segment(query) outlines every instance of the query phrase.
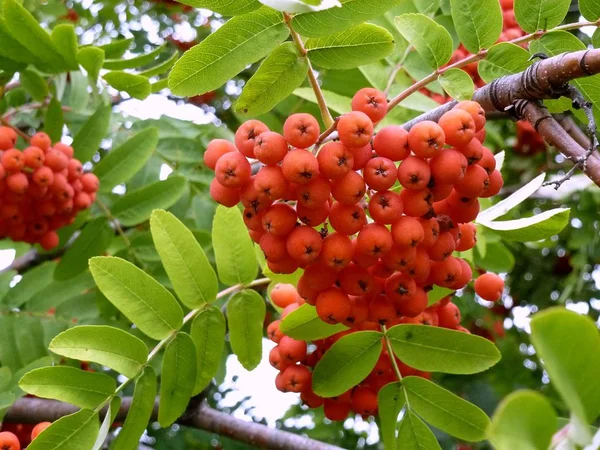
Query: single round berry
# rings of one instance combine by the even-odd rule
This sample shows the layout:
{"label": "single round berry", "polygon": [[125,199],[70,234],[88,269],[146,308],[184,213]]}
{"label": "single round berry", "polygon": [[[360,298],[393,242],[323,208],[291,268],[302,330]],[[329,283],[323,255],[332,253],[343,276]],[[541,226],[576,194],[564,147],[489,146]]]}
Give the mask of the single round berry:
{"label": "single round berry", "polygon": [[374,123],[378,122],[384,118],[387,112],[387,100],[384,93],[374,88],[362,88],[353,97],[351,105],[353,111],[359,111],[367,115]]}
{"label": "single round berry", "polygon": [[289,144],[300,149],[305,149],[313,145],[317,142],[320,132],[319,125],[315,117],[310,114],[304,113],[292,114],[288,119],[286,119],[283,128],[283,133],[284,137]]}

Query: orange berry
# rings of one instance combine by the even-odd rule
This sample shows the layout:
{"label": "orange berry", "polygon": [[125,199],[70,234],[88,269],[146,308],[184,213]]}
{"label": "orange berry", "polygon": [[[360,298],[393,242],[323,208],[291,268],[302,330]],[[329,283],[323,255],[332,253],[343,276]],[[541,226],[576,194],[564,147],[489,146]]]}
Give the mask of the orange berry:
{"label": "orange berry", "polygon": [[280,341],[278,346],[279,352],[283,360],[287,361],[291,363],[296,363],[302,360],[306,356],[307,348],[307,343],[301,340],[297,340],[287,336],[283,336]]}
{"label": "orange berry", "polygon": [[403,204],[400,195],[394,192],[388,191],[381,191],[374,194],[371,198],[368,207],[372,219],[379,223],[386,224],[390,224],[403,214]]}
{"label": "orange berry", "polygon": [[227,207],[232,207],[237,205],[240,201],[240,193],[239,189],[234,189],[223,186],[215,177],[210,183],[209,192],[212,199],[218,203],[223,205]]}
{"label": "orange berry", "polygon": [[269,131],[268,127],[260,121],[256,120],[248,120],[239,127],[235,134],[235,144],[238,150],[245,156],[251,158],[255,158],[254,149],[256,140],[260,134]]}
{"label": "orange berry", "polygon": [[296,211],[290,206],[286,204],[280,203],[272,206],[266,210],[262,218],[263,228],[269,233],[279,236],[284,237],[290,234],[296,225],[297,218]]}
{"label": "orange berry", "polygon": [[319,171],[325,178],[334,179],[341,178],[351,170],[353,169],[354,161],[354,157],[351,151],[341,142],[331,142],[324,146],[319,152],[317,158],[319,165]]}
{"label": "orange berry", "polygon": [[437,123],[430,121],[422,121],[413,126],[409,132],[408,137],[408,144],[412,152],[417,156],[424,158],[430,158],[434,156],[443,148],[445,141],[445,135],[443,130]]}
{"label": "orange berry", "polygon": [[314,261],[319,257],[323,244],[323,240],[319,232],[308,226],[299,226],[292,231],[287,238],[286,246],[287,252],[291,258],[295,260],[300,266],[302,266]]}
{"label": "orange berry", "polygon": [[429,189],[414,190],[410,189],[403,189],[400,194],[404,208],[404,212],[407,216],[420,217],[430,213],[432,205],[432,195]]}
{"label": "orange berry", "polygon": [[59,151],[62,153],[69,159],[73,158],[74,154],[74,149],[70,146],[67,145],[60,142],[59,142],[54,145],[54,149]]}
{"label": "orange berry", "polygon": [[45,156],[43,150],[37,147],[31,146],[23,151],[24,162],[26,166],[31,168],[36,169],[40,167],[44,164]]}
{"label": "orange berry", "polygon": [[255,157],[264,164],[271,165],[277,164],[283,160],[288,151],[288,145],[283,136],[275,132],[267,131],[258,136],[255,140],[254,151]]}
{"label": "orange berry", "polygon": [[366,187],[364,179],[357,172],[351,171],[341,178],[334,180],[332,184],[332,194],[335,200],[341,203],[348,205],[356,204],[363,199],[366,191]]}
{"label": "orange berry", "polygon": [[348,296],[341,290],[335,287],[332,287],[319,293],[316,302],[316,309],[321,320],[330,324],[336,324],[345,321],[350,314],[351,313],[352,305]]}
{"label": "orange berry", "polygon": [[489,182],[484,192],[480,197],[486,198],[494,196],[498,194],[502,188],[504,184],[503,178],[501,174],[498,170],[495,170],[489,174]]}
{"label": "orange berry", "polygon": [[265,166],[260,169],[254,177],[253,185],[259,197],[266,199],[271,202],[281,199],[285,195],[288,185],[288,183],[280,167],[278,166]]}
{"label": "orange berry", "polygon": [[477,102],[471,101],[464,101],[457,104],[453,109],[461,109],[469,113],[473,119],[475,125],[475,129],[477,132],[483,129],[485,125],[486,121],[485,113],[482,107]]}
{"label": "orange berry", "polygon": [[431,174],[437,184],[452,185],[461,179],[462,179],[467,169],[468,162],[465,156],[455,149],[444,149],[429,161],[429,165],[431,169]]}
{"label": "orange berry", "polygon": [[274,342],[279,343],[282,337],[284,337],[284,336],[280,329],[280,325],[281,321],[279,320],[274,320],[267,328],[267,335],[270,340]]}
{"label": "orange berry", "polygon": [[353,97],[351,105],[353,111],[359,111],[367,115],[374,123],[378,122],[384,118],[387,112],[387,100],[384,93],[374,88],[362,88]]}
{"label": "orange berry", "polygon": [[414,247],[420,244],[425,238],[424,230],[417,218],[405,216],[402,216],[392,224],[391,231],[394,243],[399,246],[412,246]]}
{"label": "orange berry", "polygon": [[454,189],[460,194],[465,197],[474,198],[482,196],[489,185],[489,177],[485,169],[481,166],[476,164],[468,167],[463,178],[454,184]]}
{"label": "orange berry", "polygon": [[10,432],[0,432],[0,448],[3,450],[20,450],[21,448],[20,442],[16,435]]}
{"label": "orange berry", "polygon": [[399,182],[404,188],[418,190],[426,188],[430,182],[431,174],[431,170],[429,164],[424,159],[414,156],[410,156],[401,163],[397,170],[397,174]]}
{"label": "orange berry", "polygon": [[33,429],[31,433],[31,439],[33,440],[43,431],[51,425],[51,422],[41,422],[36,425]]}
{"label": "orange berry", "polygon": [[216,179],[224,186],[230,188],[240,188],[250,180],[252,170],[249,162],[243,154],[235,152],[229,152],[220,157],[215,167]]}
{"label": "orange berry", "polygon": [[5,151],[11,149],[15,147],[18,137],[17,133],[10,127],[0,126],[0,150]]}
{"label": "orange berry", "polygon": [[352,392],[352,409],[358,414],[365,416],[375,415],[377,413],[378,403],[377,393],[372,389],[368,387],[359,386]]}
{"label": "orange berry", "polygon": [[23,169],[25,165],[25,159],[24,154],[20,151],[16,149],[8,149],[2,154],[1,163],[7,172],[17,172]]}
{"label": "orange berry", "polygon": [[24,194],[27,190],[29,185],[29,181],[26,175],[21,172],[17,172],[19,173],[14,173],[6,177],[5,183],[7,188],[12,192],[19,194]]}
{"label": "orange berry", "polygon": [[491,273],[486,273],[479,276],[475,281],[474,287],[477,295],[486,300],[493,302],[500,300],[504,289],[504,281],[498,275]]}
{"label": "orange berry", "polygon": [[379,191],[385,191],[391,188],[396,181],[398,171],[393,161],[383,157],[376,157],[368,161],[363,170],[363,175],[365,183],[372,189]]}
{"label": "orange berry", "polygon": [[358,170],[363,169],[367,162],[373,157],[374,157],[373,150],[370,143],[362,147],[356,148],[349,148],[349,150],[352,154],[354,159],[353,170]]}
{"label": "orange berry", "polygon": [[442,115],[437,124],[443,129],[446,143],[453,146],[460,146],[468,144],[474,137],[476,130],[475,123],[472,117],[468,112],[461,109],[453,109]]}
{"label": "orange berry", "polygon": [[355,204],[347,205],[336,201],[331,207],[329,217],[330,223],[334,230],[340,233],[348,235],[352,235],[360,231],[367,223],[367,218],[364,209],[360,206]]}
{"label": "orange berry", "polygon": [[408,146],[408,133],[402,126],[396,125],[391,125],[383,128],[379,131],[373,140],[373,147],[378,156],[385,157],[394,161],[400,161],[406,159],[410,154],[410,150]]}
{"label": "orange berry", "polygon": [[340,233],[332,233],[323,240],[322,248],[320,256],[320,261],[326,265],[336,270],[341,270],[351,262],[354,250],[354,247],[349,237]]}
{"label": "orange berry", "polygon": [[217,162],[221,156],[227,153],[236,151],[236,147],[230,142],[224,139],[213,139],[208,145],[204,153],[203,158],[204,164],[210,169],[214,171],[216,166]]}
{"label": "orange berry", "polygon": [[313,208],[308,208],[303,205],[299,202],[296,208],[297,212],[298,218],[301,222],[312,227],[315,227],[323,223],[328,218],[330,211],[329,203],[324,201],[324,203]]}
{"label": "orange berry", "polygon": [[373,133],[373,123],[367,115],[358,111],[354,111],[341,116],[337,125],[338,136],[343,144],[350,148],[359,148],[368,144],[371,140]]}
{"label": "orange berry", "polygon": [[281,168],[284,176],[290,182],[298,184],[306,184],[319,175],[319,163],[313,154],[306,150],[300,149],[296,149],[287,153],[283,160]]}
{"label": "orange berry", "polygon": [[31,139],[30,144],[41,149],[45,152],[50,148],[52,144],[51,139],[46,133],[42,132],[38,132],[33,135]]}
{"label": "orange berry", "polygon": [[318,122],[311,114],[303,113],[298,113],[292,115],[286,119],[283,128],[283,135],[288,143],[293,146],[301,149],[305,149],[315,144],[317,141],[320,134],[320,128]]}
{"label": "orange berry", "polygon": [[351,404],[339,403],[331,399],[324,399],[324,414],[326,418],[332,421],[342,421],[346,419],[351,409]]}
{"label": "orange berry", "polygon": [[58,234],[54,231],[50,231],[43,235],[39,242],[43,249],[47,251],[51,250],[58,246],[59,242],[59,238]]}
{"label": "orange berry", "polygon": [[60,151],[53,148],[50,148],[46,153],[45,161],[45,165],[50,168],[55,172],[60,172],[67,168],[69,159],[64,153]]}
{"label": "orange berry", "polygon": [[81,176],[80,180],[82,184],[84,191],[88,193],[94,193],[98,191],[99,187],[99,181],[97,176],[92,173],[86,173]]}
{"label": "orange berry", "polygon": [[340,286],[346,294],[358,296],[370,293],[374,288],[374,281],[372,276],[366,269],[352,263],[340,272],[339,277]]}

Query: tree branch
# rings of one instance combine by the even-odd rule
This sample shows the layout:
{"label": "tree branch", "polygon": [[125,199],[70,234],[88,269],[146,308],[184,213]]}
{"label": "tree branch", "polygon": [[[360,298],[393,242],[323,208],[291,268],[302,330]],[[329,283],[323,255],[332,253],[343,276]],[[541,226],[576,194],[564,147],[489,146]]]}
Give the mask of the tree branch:
{"label": "tree branch", "polygon": [[[189,409],[177,423],[208,431],[261,448],[277,450],[342,450],[342,448],[310,439],[300,435],[268,427],[258,423],[245,421],[214,409],[203,402]],[[38,423],[44,421],[54,421],[66,415],[76,412],[78,408],[67,403],[37,398],[21,398],[8,411],[5,417],[5,422],[22,423]],[[132,397],[123,397],[116,421],[121,422],[125,420],[129,411],[132,401]],[[152,416],[152,420],[156,420],[158,413],[158,402],[156,402]],[[99,412],[102,418],[106,413],[106,407]]]}

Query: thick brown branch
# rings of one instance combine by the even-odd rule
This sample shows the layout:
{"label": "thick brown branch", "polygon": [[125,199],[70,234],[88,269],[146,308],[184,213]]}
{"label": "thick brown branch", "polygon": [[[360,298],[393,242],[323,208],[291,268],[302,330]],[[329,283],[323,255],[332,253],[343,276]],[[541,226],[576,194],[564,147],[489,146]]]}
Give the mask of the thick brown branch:
{"label": "thick brown branch", "polygon": [[[213,409],[203,402],[191,409],[180,419],[179,424],[189,426],[208,431],[260,448],[279,450],[343,450],[339,447],[327,444],[292,433],[267,427],[258,423],[244,421]],[[5,417],[5,422],[22,423],[38,423],[44,421],[54,421],[66,415],[74,413],[78,410],[75,406],[61,402],[36,398],[21,398],[10,408]],[[115,421],[120,422],[124,421],[131,405],[131,397],[124,397]],[[158,411],[158,403],[156,403],[152,418],[156,419]],[[101,418],[107,412],[104,408],[101,412]]]}
{"label": "thick brown branch", "polygon": [[567,115],[559,114],[561,115],[555,115],[556,120],[559,122],[562,127],[581,147],[585,148],[589,148],[590,144],[589,138],[579,127],[576,123],[573,118]]}

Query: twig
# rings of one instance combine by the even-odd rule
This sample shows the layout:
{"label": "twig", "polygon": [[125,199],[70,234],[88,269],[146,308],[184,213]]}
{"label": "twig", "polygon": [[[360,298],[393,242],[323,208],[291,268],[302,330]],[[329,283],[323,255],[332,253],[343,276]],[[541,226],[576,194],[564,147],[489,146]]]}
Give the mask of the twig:
{"label": "twig", "polygon": [[[343,450],[339,447],[310,439],[300,435],[268,427],[264,425],[239,419],[209,407],[204,401],[194,406],[177,422],[181,425],[190,426],[231,438],[240,442],[261,448],[284,450]],[[8,411],[5,417],[5,422],[18,423],[38,423],[44,421],[55,421],[62,417],[76,412],[78,408],[69,404],[53,400],[48,400],[37,398],[21,398]],[[123,422],[129,413],[132,401],[132,397],[123,397],[116,421]],[[158,417],[158,402],[156,402],[152,415],[152,421]],[[101,419],[106,413],[106,407],[100,411]]]}
{"label": "twig", "polygon": [[406,59],[410,53],[415,47],[408,45],[399,61],[390,74],[384,93],[387,96],[395,80],[397,75],[404,66]]}
{"label": "twig", "polygon": [[311,86],[315,94],[324,124],[328,128],[334,124],[334,121],[328,108],[322,91],[320,87],[309,58],[306,56],[308,52],[305,47],[301,37],[293,28],[291,22],[292,17],[288,14],[284,12],[285,23],[289,30],[290,30],[291,36],[299,51],[302,56],[306,57],[308,64],[308,75]]}
{"label": "twig", "polygon": [[17,127],[13,126],[8,120],[3,117],[0,117],[0,124],[4,126],[12,128],[17,134],[27,142],[31,141],[30,140],[30,136],[21,130]]}
{"label": "twig", "polygon": [[[462,68],[472,63],[477,62],[483,59],[487,56],[488,50],[483,48],[480,52],[458,61],[443,68],[438,69],[430,74],[426,77],[407,88],[388,103],[388,112],[409,96],[414,93],[425,87],[430,83],[436,80],[442,74],[452,69]],[[564,25],[545,31],[540,31],[509,41],[509,43],[518,44],[526,43],[540,38],[549,32],[554,31],[564,31],[582,28],[588,26],[599,26],[600,21],[588,22],[590,21],[584,21]]]}

